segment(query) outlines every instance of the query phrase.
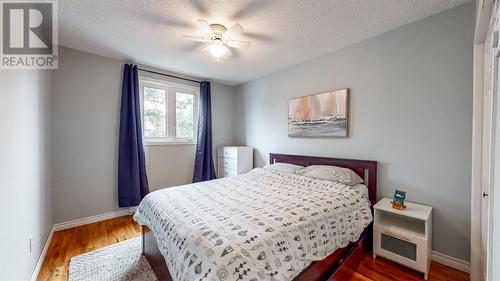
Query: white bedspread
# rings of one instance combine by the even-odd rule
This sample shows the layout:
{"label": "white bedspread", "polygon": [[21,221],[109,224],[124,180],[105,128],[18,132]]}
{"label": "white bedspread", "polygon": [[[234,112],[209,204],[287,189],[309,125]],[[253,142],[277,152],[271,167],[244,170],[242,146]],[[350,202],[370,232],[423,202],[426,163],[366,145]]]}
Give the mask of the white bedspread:
{"label": "white bedspread", "polygon": [[134,217],[136,221],[147,226],[152,230],[174,280],[229,280],[233,281],[244,280],[256,281],[261,280],[291,280],[313,261],[323,259],[340,247],[344,247],[351,241],[356,241],[364,229],[372,220],[369,202],[362,189],[350,187],[342,184],[308,178],[304,176],[282,173],[258,168],[246,174],[235,177],[169,188],[151,193],[141,202]]}

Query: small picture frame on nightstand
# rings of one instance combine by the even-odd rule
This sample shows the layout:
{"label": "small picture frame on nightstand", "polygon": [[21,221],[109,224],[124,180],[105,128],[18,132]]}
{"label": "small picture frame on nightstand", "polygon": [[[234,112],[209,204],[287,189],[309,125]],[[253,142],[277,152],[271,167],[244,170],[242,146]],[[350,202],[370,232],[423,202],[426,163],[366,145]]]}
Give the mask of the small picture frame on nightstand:
{"label": "small picture frame on nightstand", "polygon": [[393,208],[400,210],[402,210],[406,208],[405,204],[404,204],[406,196],[406,192],[398,190],[395,190],[395,193],[393,199],[391,203]]}

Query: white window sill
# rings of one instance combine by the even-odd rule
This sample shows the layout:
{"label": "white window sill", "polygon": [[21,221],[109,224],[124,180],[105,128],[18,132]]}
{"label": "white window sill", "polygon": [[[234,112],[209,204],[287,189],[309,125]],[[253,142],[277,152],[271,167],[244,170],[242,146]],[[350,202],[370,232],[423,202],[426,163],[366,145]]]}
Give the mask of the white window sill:
{"label": "white window sill", "polygon": [[196,145],[196,142],[190,141],[179,141],[169,142],[159,141],[155,142],[147,141],[143,143],[146,146],[172,146],[191,145]]}

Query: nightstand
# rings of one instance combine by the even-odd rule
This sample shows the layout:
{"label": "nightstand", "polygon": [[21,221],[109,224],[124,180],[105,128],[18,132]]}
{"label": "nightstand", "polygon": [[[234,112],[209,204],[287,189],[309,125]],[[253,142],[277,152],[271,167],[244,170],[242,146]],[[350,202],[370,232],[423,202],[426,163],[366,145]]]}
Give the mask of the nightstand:
{"label": "nightstand", "polygon": [[391,203],[392,199],[388,198],[382,198],[374,207],[373,257],[381,256],[403,265],[424,273],[424,277],[427,281],[431,260],[432,234],[432,207],[409,202],[405,202],[406,208],[402,210],[392,208]]}

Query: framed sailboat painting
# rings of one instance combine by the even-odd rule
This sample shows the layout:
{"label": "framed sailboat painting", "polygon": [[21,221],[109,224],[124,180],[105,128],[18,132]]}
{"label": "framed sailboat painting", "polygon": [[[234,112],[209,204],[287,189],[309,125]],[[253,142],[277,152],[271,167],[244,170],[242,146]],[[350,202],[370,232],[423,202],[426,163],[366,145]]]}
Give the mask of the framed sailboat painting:
{"label": "framed sailboat painting", "polygon": [[289,99],[288,104],[288,133],[289,137],[348,137],[348,107],[349,89],[340,90]]}

